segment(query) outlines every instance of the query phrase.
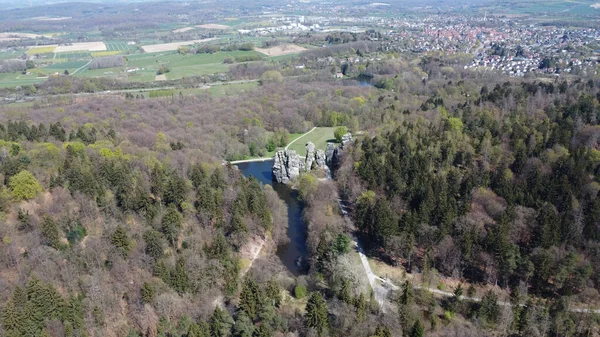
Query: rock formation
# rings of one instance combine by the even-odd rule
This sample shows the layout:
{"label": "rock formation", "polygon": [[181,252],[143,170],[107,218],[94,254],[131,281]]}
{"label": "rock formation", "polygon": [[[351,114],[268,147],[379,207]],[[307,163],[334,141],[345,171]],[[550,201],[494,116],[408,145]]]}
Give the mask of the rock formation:
{"label": "rock formation", "polygon": [[306,153],[306,158],[305,162],[306,166],[305,166],[307,170],[311,170],[312,169],[312,165],[315,161],[315,145],[311,142],[309,141],[306,145],[307,155]]}
{"label": "rock formation", "polygon": [[301,172],[310,171],[314,166],[329,172],[329,169],[339,166],[339,162],[344,146],[348,143],[352,141],[352,135],[349,133],[342,137],[342,144],[336,147],[334,143],[327,143],[325,151],[316,148],[312,142],[308,142],[306,145],[307,154],[304,160],[293,150],[288,150],[280,149],[276,152],[272,170],[274,178],[277,182],[286,184],[299,176]]}
{"label": "rock formation", "polygon": [[316,150],[315,159],[316,164],[319,169],[327,169],[326,159],[326,155],[324,150],[320,149]]}
{"label": "rock formation", "polygon": [[299,176],[301,171],[304,171],[305,166],[299,155],[293,150],[285,150],[281,149],[276,152],[274,160],[272,171],[275,178],[278,183],[282,183],[287,184],[291,180]]}

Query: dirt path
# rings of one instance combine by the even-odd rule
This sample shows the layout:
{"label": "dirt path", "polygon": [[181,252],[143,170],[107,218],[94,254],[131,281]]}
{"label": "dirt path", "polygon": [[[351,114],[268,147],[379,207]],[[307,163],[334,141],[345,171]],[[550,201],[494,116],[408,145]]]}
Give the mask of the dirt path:
{"label": "dirt path", "polygon": [[242,257],[246,257],[250,262],[246,268],[240,272],[240,277],[242,277],[251,269],[254,262],[259,256],[266,241],[266,239],[257,236],[250,240],[253,242],[250,242],[245,246],[241,249],[241,253]]}
{"label": "dirt path", "polygon": [[317,127],[313,127],[313,128],[304,134],[290,142],[284,149],[287,150],[289,146],[296,142],[297,140],[302,138],[314,131]]}
{"label": "dirt path", "polygon": [[90,64],[92,60],[90,60],[90,61],[81,67],[75,70],[71,75],[73,75],[77,73],[81,70],[86,67]]}

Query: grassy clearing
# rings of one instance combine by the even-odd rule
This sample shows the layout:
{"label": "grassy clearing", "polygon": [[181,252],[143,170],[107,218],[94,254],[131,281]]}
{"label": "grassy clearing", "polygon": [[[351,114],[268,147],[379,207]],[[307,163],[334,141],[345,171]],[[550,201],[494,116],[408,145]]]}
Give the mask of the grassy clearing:
{"label": "grassy clearing", "polygon": [[305,155],[306,151],[305,145],[309,140],[315,145],[317,149],[325,149],[327,142],[335,142],[334,133],[335,127],[319,127],[307,135],[299,139],[291,145],[290,145],[288,149],[295,150],[299,155]]}

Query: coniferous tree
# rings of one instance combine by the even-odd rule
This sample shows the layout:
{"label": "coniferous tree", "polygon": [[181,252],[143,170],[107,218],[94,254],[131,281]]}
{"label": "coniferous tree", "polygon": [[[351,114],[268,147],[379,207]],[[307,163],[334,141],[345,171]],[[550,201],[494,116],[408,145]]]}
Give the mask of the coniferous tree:
{"label": "coniferous tree", "polygon": [[183,217],[179,211],[172,205],[167,208],[167,211],[163,217],[161,224],[161,229],[171,246],[175,247],[182,225]]}
{"label": "coniferous tree", "polygon": [[119,225],[113,233],[111,237],[111,242],[114,246],[118,248],[121,254],[126,258],[131,248],[131,243],[124,227]]}
{"label": "coniferous tree", "polygon": [[260,307],[261,295],[258,286],[254,280],[250,277],[246,277],[240,296],[239,308],[247,314],[250,319],[255,320]]}
{"label": "coniferous tree", "polygon": [[306,312],[305,316],[307,323],[307,327],[315,328],[319,335],[320,336],[324,334],[327,330],[327,317],[328,313],[327,304],[325,300],[321,294],[317,292],[313,292],[310,296],[307,303],[306,308]]}

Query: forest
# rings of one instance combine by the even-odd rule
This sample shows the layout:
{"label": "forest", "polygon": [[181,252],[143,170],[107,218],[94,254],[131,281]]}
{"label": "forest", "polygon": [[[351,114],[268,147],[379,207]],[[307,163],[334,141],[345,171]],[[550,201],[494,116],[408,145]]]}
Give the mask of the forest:
{"label": "forest", "polygon": [[[600,80],[591,73],[574,77],[512,77],[464,68],[471,59],[463,54],[397,54],[361,35],[328,34],[307,42],[331,46],[307,51],[292,60],[236,64],[224,75],[229,79],[257,80],[257,87],[234,95],[184,94],[182,89],[199,85],[199,77],[163,83],[180,87],[161,91],[166,95],[102,94],[106,90],[137,89],[136,85],[101,78],[53,77],[44,83],[3,90],[3,94],[35,97],[31,104],[0,104],[0,336],[179,336],[183,337],[352,336],[599,336],[599,314],[586,309],[600,309]],[[316,126],[343,127],[356,137],[344,149],[330,179],[307,172],[292,184],[303,204],[307,235],[307,271],[297,276],[285,269],[274,252],[287,242],[287,208],[274,187],[244,176],[230,161],[264,156]],[[362,266],[358,241],[371,264],[388,268],[376,275],[389,288],[384,294],[373,288]],[[122,62],[122,57],[99,58],[92,66],[99,68]],[[370,77],[372,85],[359,85],[358,75]],[[337,81],[332,77],[339,72],[348,79]],[[370,58],[365,62],[349,62],[353,58]],[[386,273],[401,274],[399,281]],[[192,52],[211,53],[211,48]]]}

